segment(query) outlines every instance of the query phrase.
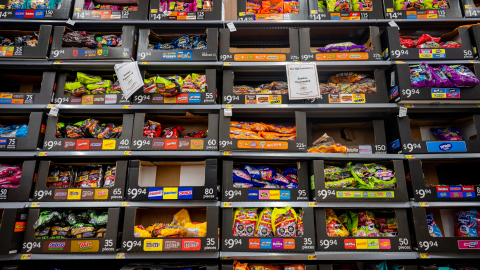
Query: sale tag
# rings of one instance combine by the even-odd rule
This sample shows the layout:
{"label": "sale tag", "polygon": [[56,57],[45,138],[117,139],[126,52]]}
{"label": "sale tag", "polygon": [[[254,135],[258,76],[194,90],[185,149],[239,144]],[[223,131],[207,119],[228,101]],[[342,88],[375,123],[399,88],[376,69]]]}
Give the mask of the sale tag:
{"label": "sale tag", "polygon": [[404,105],[406,109],[407,108],[414,108],[414,105]]}
{"label": "sale tag", "polygon": [[132,151],[126,151],[125,150],[124,155],[132,155]]}
{"label": "sale tag", "polygon": [[125,257],[125,253],[117,253],[116,255],[116,259],[125,259],[126,255]]}
{"label": "sale tag", "polygon": [[405,117],[407,114],[407,108],[405,107],[399,107],[399,117]]}
{"label": "sale tag", "polygon": [[68,19],[66,23],[72,25],[72,27],[75,23],[76,22],[70,19]]}
{"label": "sale tag", "polygon": [[231,23],[227,23],[227,27],[229,28],[230,32],[232,32],[236,31],[236,27],[234,26],[233,22],[229,22]]}
{"label": "sale tag", "polygon": [[131,108],[131,105],[125,105],[124,104],[123,109],[127,109]]}
{"label": "sale tag", "polygon": [[233,113],[231,108],[228,108],[224,109],[224,115],[228,117],[230,117],[234,114]]}
{"label": "sale tag", "polygon": [[391,20],[388,24],[393,27],[396,27],[400,30],[399,26],[395,23],[397,22],[392,21]]}
{"label": "sale tag", "polygon": [[232,152],[230,151],[226,151],[222,153],[225,155],[232,155]]}
{"label": "sale tag", "polygon": [[54,117],[58,116],[59,109],[55,107],[51,107],[49,113],[47,115]]}
{"label": "sale tag", "polygon": [[421,202],[419,203],[421,207],[429,207],[429,206],[428,202]]}
{"label": "sale tag", "polygon": [[47,104],[47,109],[49,109],[56,106],[54,105],[56,104],[49,104],[48,106]]}
{"label": "sale tag", "polygon": [[231,257],[221,257],[222,260],[230,260]]}
{"label": "sale tag", "polygon": [[235,107],[232,105],[226,105],[226,108],[229,109]]}
{"label": "sale tag", "polygon": [[47,156],[48,154],[48,152],[41,152],[40,151],[39,156]]}
{"label": "sale tag", "polygon": [[227,66],[233,64],[229,62],[224,62],[224,66]]}
{"label": "sale tag", "polygon": [[309,202],[309,207],[316,207],[317,205],[317,203],[315,202]]}

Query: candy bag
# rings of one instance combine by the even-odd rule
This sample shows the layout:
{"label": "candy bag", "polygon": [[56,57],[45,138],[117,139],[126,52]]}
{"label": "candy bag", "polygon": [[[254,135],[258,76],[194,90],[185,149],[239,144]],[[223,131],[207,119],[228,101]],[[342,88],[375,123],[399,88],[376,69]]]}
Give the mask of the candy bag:
{"label": "candy bag", "polygon": [[188,210],[184,209],[182,209],[176,213],[173,218],[172,225],[186,226],[184,225],[191,222],[190,216]]}
{"label": "candy bag", "polygon": [[440,68],[434,68],[430,67],[430,70],[433,78],[435,82],[435,87],[455,87],[455,86],[443,72]]}
{"label": "candy bag", "polygon": [[188,237],[204,237],[206,236],[206,232],[207,222],[203,222],[205,223],[189,223],[185,224],[184,229],[185,227],[185,236]]}
{"label": "candy bag", "polygon": [[276,174],[274,170],[271,168],[267,166],[257,166],[243,165],[242,170],[252,178],[254,179],[263,180],[269,181],[273,179]]}
{"label": "candy bag", "polygon": [[83,84],[93,84],[102,81],[102,78],[98,76],[90,75],[85,73],[79,72],[77,72],[77,81]]}
{"label": "candy bag", "polygon": [[283,0],[272,0],[268,1],[264,0],[263,2],[262,0],[262,7],[260,13],[263,14],[279,14],[283,13]]}
{"label": "candy bag", "polygon": [[233,168],[233,182],[236,183],[251,183],[251,178],[249,174],[244,172],[242,169],[238,168]]}
{"label": "candy bag", "polygon": [[74,186],[76,187],[87,188],[94,188],[101,187],[103,183],[103,170],[102,165],[86,165],[84,166],[78,170],[77,175]]}
{"label": "candy bag", "polygon": [[428,212],[427,213],[427,223],[429,234],[433,237],[443,237],[442,233],[437,224],[435,223],[434,218],[432,213]]}
{"label": "candy bag", "polygon": [[473,73],[466,67],[462,65],[458,65],[448,66],[442,65],[438,68],[440,68],[452,82],[455,86],[460,87],[474,87],[479,84],[478,83],[479,81]]}
{"label": "candy bag", "polygon": [[[439,43],[441,38],[439,38],[433,37],[427,34],[423,34],[420,38],[417,39],[416,44],[417,47],[426,42],[432,42]],[[421,63],[424,64],[426,63]]]}
{"label": "candy bag", "polygon": [[426,63],[422,63],[421,65],[411,66],[410,67],[410,72],[411,86],[414,87],[420,87],[418,88],[427,87],[434,87],[435,83],[432,76],[430,66]]}
{"label": "candy bag", "polygon": [[455,216],[454,237],[477,237],[477,211],[474,209],[467,211],[456,211]]}
{"label": "candy bag", "polygon": [[257,213],[257,209],[255,208],[247,209],[243,208],[239,208],[235,210],[234,214],[233,235],[243,237],[253,237],[254,235],[257,222],[258,218]]}
{"label": "candy bag", "polygon": [[256,226],[255,237],[273,237],[272,222],[272,210],[268,207],[263,209],[260,213],[257,225]]}
{"label": "candy bag", "polygon": [[233,264],[234,264],[234,270],[249,270],[248,265],[248,263],[241,263],[235,260]]}
{"label": "candy bag", "polygon": [[351,230],[352,236],[361,237],[379,237],[380,233],[376,227],[376,223],[374,214],[370,211],[366,210],[367,211],[350,212],[350,225],[348,226]]}
{"label": "candy bag", "polygon": [[295,210],[288,206],[284,208],[275,208],[272,213],[272,223],[275,237],[296,237],[296,226],[297,216]]}
{"label": "candy bag", "polygon": [[299,4],[297,0],[284,0],[284,8],[283,13],[298,14],[299,12]]}
{"label": "candy bag", "polygon": [[437,136],[439,140],[446,141],[450,141],[463,140],[463,138],[460,133],[459,129],[455,127],[450,127],[452,128],[432,128],[430,129],[433,134],[433,135]]}
{"label": "candy bag", "polygon": [[303,222],[303,218],[304,212],[300,208],[299,213],[297,216],[297,232],[296,236],[299,237],[303,237],[304,233]]}
{"label": "candy bag", "polygon": [[298,169],[296,168],[289,168],[283,171],[283,175],[287,180],[298,184]]}
{"label": "candy bag", "polygon": [[327,233],[329,237],[345,237],[349,236],[349,233],[342,223],[340,221],[333,210],[331,209],[326,209],[326,225]]}
{"label": "candy bag", "polygon": [[103,187],[105,188],[109,188],[114,186],[115,182],[116,166],[112,167],[113,166],[108,166],[105,175],[104,183]]}
{"label": "candy bag", "polygon": [[318,11],[322,12],[326,12],[327,9],[323,1],[324,0],[319,0],[318,3]]}
{"label": "candy bag", "polygon": [[353,10],[356,11],[372,11],[373,9],[373,4],[371,0],[352,0]]}
{"label": "candy bag", "polygon": [[[273,132],[284,134],[291,134],[296,133],[296,126],[292,126],[274,125],[267,125],[268,129],[268,131]],[[253,130],[259,131],[263,131],[258,129],[255,125],[255,129]]]}
{"label": "candy bag", "polygon": [[345,11],[352,11],[353,9],[350,0],[327,0],[327,6],[328,12]]}

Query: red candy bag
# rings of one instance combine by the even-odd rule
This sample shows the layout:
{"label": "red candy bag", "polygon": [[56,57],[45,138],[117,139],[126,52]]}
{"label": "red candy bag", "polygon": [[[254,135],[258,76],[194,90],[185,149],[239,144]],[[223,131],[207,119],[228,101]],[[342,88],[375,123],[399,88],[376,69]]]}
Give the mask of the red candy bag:
{"label": "red candy bag", "polygon": [[162,138],[179,138],[179,134],[184,131],[184,128],[179,126],[175,127],[169,127],[162,130]]}
{"label": "red candy bag", "polygon": [[400,42],[400,45],[401,43],[402,47],[409,48],[414,48],[415,46],[415,41],[411,39],[405,39],[399,38]]}
{"label": "red candy bag", "polygon": [[436,38],[431,36],[427,34],[424,34],[417,40],[416,45],[417,46],[418,46],[426,42],[430,41],[437,42],[437,44],[440,40],[440,38]]}

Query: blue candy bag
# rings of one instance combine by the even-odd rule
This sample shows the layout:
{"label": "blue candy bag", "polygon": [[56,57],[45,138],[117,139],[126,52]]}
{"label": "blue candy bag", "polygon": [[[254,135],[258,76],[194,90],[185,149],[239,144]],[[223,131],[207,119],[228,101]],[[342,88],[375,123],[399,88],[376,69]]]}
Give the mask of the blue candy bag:
{"label": "blue candy bag", "polygon": [[267,181],[271,181],[276,174],[274,170],[271,168],[267,166],[258,166],[244,165],[241,169],[253,179],[263,180]]}
{"label": "blue candy bag", "polygon": [[427,224],[429,232],[429,234],[433,237],[443,237],[441,231],[438,226],[435,222],[433,218],[433,214],[429,212],[427,212]]}

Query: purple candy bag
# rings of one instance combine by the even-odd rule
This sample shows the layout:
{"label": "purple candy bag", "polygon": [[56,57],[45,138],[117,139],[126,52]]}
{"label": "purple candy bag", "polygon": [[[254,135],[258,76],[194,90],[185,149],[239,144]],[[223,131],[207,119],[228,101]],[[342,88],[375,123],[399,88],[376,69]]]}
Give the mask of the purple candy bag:
{"label": "purple candy bag", "polygon": [[435,87],[455,87],[455,83],[454,85],[445,74],[438,68],[434,68],[430,67],[430,71],[434,80],[435,84]]}
{"label": "purple candy bag", "polygon": [[423,63],[420,65],[412,67],[410,71],[410,75],[411,83],[412,87],[420,87],[418,88],[427,87],[433,87],[435,86],[435,82],[432,76],[432,74],[430,70],[430,66],[426,63]]}
{"label": "purple candy bag", "polygon": [[473,73],[466,67],[462,65],[457,65],[449,66],[443,65],[439,67],[441,68],[441,69],[452,82],[457,87],[473,87],[477,85],[479,81]]}
{"label": "purple candy bag", "polygon": [[367,51],[367,48],[365,46],[361,45],[352,45],[349,49],[350,52],[363,52]]}

